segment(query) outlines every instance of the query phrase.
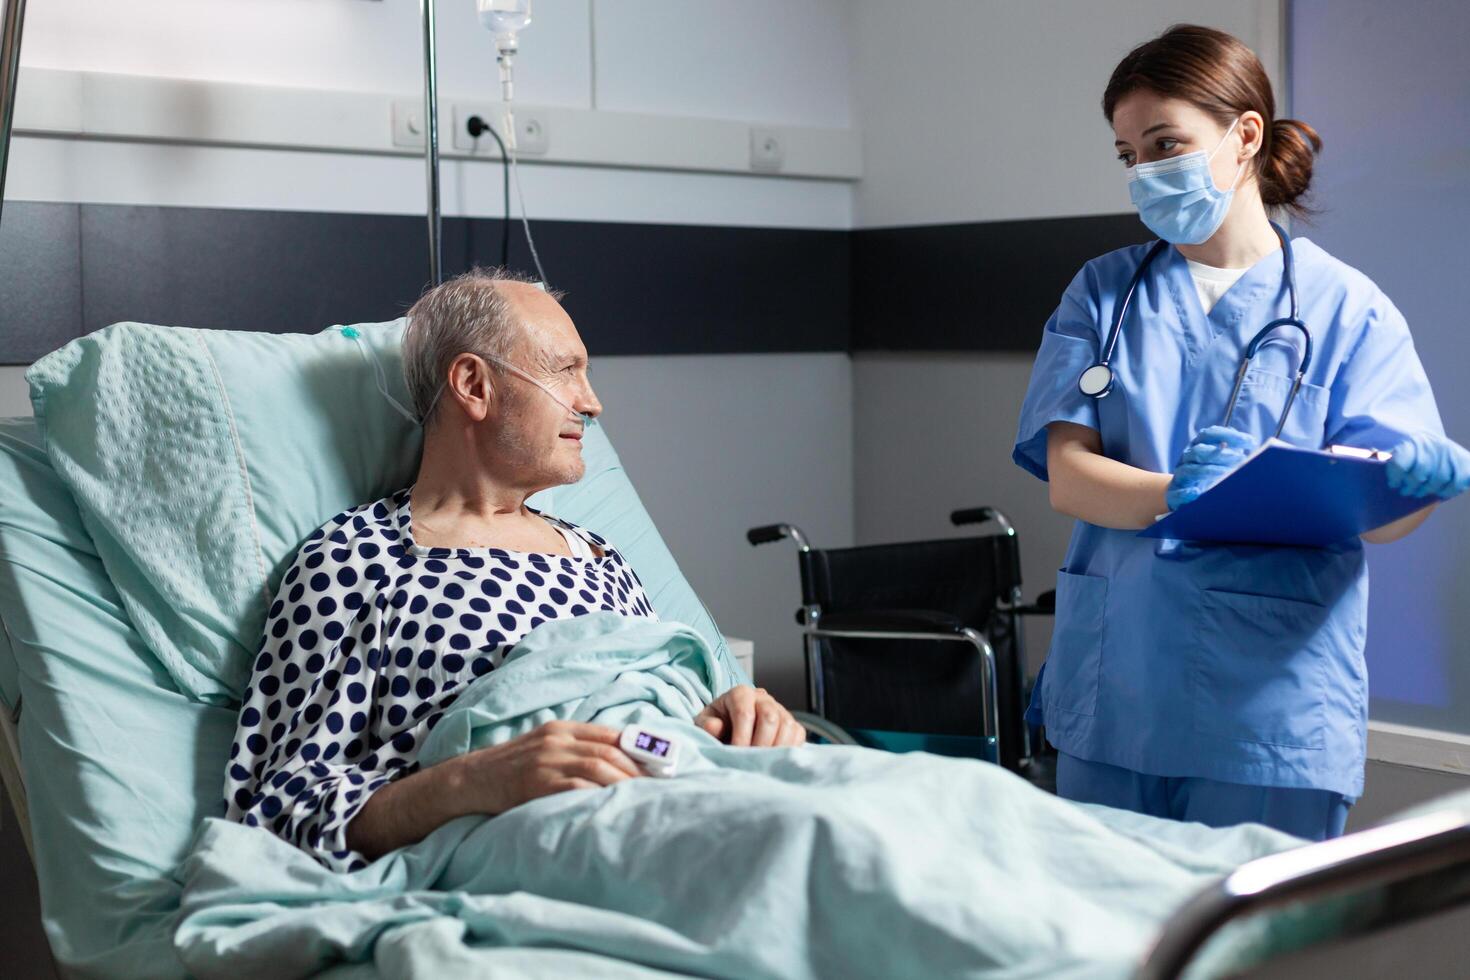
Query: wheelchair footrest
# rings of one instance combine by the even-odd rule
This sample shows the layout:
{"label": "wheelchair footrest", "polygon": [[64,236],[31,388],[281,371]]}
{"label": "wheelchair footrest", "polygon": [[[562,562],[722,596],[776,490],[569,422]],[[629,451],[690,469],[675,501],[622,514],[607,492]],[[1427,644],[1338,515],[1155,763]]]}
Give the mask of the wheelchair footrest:
{"label": "wheelchair footrest", "polygon": [[998,761],[995,739],[975,736],[930,734],[869,729],[847,728],[848,732],[859,745],[896,753],[921,751],[944,756],[979,759],[994,763]]}

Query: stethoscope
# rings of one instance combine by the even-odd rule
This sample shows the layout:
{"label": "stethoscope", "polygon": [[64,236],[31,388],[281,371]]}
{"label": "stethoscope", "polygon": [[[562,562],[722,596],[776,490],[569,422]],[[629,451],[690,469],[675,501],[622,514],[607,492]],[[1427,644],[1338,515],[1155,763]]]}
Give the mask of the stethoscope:
{"label": "stethoscope", "polygon": [[[1304,346],[1297,372],[1274,434],[1279,438],[1312,357],[1312,343],[1310,331],[1301,319],[1294,270],[1294,258],[1289,238],[1280,226],[1271,221],[1271,226],[1280,239],[1283,253],[1284,277],[1289,295],[1290,315],[1270,322],[1258,332],[1248,345],[1240,364],[1222,425],[1229,424],[1253,358],[1272,332],[1283,327],[1294,327],[1303,334]],[[1097,400],[1111,393],[1115,379],[1111,363],[1119,336],[1133,296],[1141,280],[1153,261],[1168,245],[1160,239],[1151,246],[1132,278],[1113,322],[1100,359],[1079,375],[1078,388],[1083,395]]]}

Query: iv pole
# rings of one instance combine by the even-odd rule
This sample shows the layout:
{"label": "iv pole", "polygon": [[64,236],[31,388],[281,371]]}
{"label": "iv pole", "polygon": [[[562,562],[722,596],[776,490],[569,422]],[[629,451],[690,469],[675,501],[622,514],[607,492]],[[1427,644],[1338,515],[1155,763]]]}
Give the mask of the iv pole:
{"label": "iv pole", "polygon": [[0,211],[3,211],[5,180],[10,151],[24,14],[25,0],[4,0],[3,23],[0,23]]}
{"label": "iv pole", "polygon": [[[439,285],[443,280],[441,255],[442,231],[440,196],[437,100],[437,68],[435,14],[435,0],[420,0],[423,18],[425,154],[427,193],[427,211],[430,287]],[[4,171],[0,170],[0,182]]]}

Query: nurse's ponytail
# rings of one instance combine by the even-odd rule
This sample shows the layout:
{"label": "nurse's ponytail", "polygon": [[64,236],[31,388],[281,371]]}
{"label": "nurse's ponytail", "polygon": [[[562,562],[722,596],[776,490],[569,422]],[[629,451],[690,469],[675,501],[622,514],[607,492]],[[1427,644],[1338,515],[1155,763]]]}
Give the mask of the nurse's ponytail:
{"label": "nurse's ponytail", "polygon": [[1263,204],[1268,206],[1288,208],[1299,214],[1307,210],[1299,201],[1308,190],[1311,182],[1315,154],[1321,150],[1322,143],[1316,131],[1306,123],[1292,119],[1281,119],[1271,122],[1268,137],[1258,158],[1265,158],[1256,172]]}
{"label": "nurse's ponytail", "polygon": [[1225,128],[1246,111],[1257,111],[1265,122],[1263,145],[1251,162],[1263,203],[1303,217],[1312,210],[1302,201],[1310,188],[1314,159],[1323,144],[1313,128],[1300,120],[1274,118],[1275,106],[1271,84],[1258,58],[1246,45],[1228,33],[1202,26],[1178,25],[1133,49],[1115,68],[1101,101],[1104,113],[1110,124],[1118,101],[1137,89],[1149,89],[1164,97],[1185,100],[1215,118]]}

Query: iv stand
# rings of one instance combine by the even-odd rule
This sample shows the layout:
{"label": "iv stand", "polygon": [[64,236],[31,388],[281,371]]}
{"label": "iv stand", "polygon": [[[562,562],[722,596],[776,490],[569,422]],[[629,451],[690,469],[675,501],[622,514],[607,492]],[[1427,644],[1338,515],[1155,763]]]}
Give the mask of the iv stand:
{"label": "iv stand", "polygon": [[[420,0],[423,20],[424,74],[424,118],[427,209],[430,285],[437,286],[443,281],[442,258],[442,226],[440,202],[440,170],[439,165],[436,33],[435,24],[435,0]],[[0,170],[0,182],[4,171]]]}

